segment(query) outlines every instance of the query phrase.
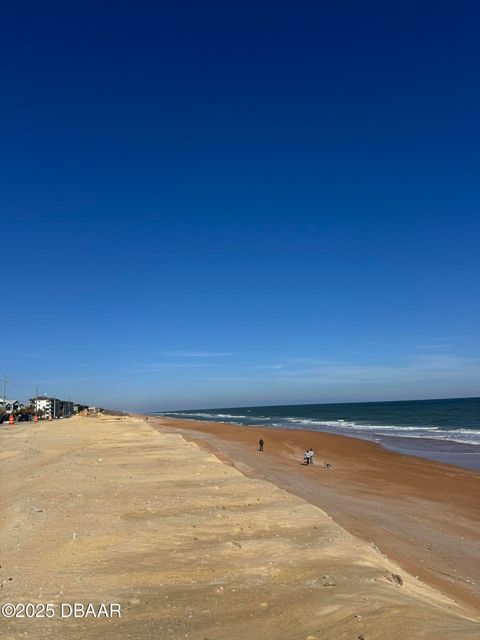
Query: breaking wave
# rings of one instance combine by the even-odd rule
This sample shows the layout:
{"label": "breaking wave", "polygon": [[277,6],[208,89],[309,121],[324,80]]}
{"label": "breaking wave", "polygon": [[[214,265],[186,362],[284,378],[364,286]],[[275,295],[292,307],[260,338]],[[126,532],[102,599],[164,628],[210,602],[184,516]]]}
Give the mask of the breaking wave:
{"label": "breaking wave", "polygon": [[186,412],[162,412],[161,415],[193,420],[205,420],[240,425],[257,425],[261,424],[277,428],[288,428],[330,432],[366,438],[381,436],[409,438],[423,438],[474,445],[480,445],[480,429],[450,428],[443,428],[439,426],[422,425],[412,426],[404,426],[392,424],[372,424],[368,422],[358,422],[344,419],[328,420],[323,420],[300,417],[287,417],[276,415],[269,416],[263,415],[251,415],[228,413],[184,411]]}

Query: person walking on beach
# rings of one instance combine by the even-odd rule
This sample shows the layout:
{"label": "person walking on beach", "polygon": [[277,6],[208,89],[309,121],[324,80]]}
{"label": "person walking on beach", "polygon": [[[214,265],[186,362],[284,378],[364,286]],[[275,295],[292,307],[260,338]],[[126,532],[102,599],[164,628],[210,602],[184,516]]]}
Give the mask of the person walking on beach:
{"label": "person walking on beach", "polygon": [[259,440],[259,448],[258,450],[262,452],[263,452],[264,448],[264,441],[261,437]]}
{"label": "person walking on beach", "polygon": [[311,448],[307,450],[304,455],[304,459],[306,466],[309,466],[311,464],[313,464],[313,454],[314,456],[313,448],[312,450]]}

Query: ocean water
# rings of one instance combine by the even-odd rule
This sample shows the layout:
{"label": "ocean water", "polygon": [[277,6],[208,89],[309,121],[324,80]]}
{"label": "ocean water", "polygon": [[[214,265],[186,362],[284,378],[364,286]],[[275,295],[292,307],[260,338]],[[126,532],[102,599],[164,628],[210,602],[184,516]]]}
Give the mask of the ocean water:
{"label": "ocean water", "polygon": [[480,468],[480,398],[329,404],[290,405],[161,412],[156,414],[187,419],[250,425],[329,432],[376,441],[390,448],[471,468]]}

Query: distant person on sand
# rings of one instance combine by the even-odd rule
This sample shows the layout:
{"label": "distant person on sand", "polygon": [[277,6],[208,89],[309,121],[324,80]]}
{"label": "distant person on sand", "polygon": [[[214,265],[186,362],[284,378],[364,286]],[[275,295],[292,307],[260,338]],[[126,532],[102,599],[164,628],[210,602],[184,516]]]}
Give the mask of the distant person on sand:
{"label": "distant person on sand", "polygon": [[259,444],[259,451],[263,452],[264,448],[264,440],[261,438],[260,437]]}
{"label": "distant person on sand", "polygon": [[312,464],[313,464],[313,458],[314,454],[313,449],[310,448],[305,452],[304,456],[304,460],[306,465],[308,466]]}

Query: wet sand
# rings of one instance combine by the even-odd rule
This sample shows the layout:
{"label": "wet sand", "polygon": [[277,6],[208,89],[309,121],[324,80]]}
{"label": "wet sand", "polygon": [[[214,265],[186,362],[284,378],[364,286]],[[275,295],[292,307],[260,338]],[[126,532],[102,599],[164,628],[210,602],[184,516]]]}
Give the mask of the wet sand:
{"label": "wet sand", "polygon": [[381,446],[391,450],[407,455],[414,456],[438,462],[445,464],[480,472],[480,446],[471,444],[448,441],[437,440],[429,438],[403,438],[401,437],[383,436],[380,442]]}
{"label": "wet sand", "polygon": [[[480,473],[386,450],[375,443],[333,434],[294,430],[239,426],[234,425],[162,418],[153,421],[164,429],[174,428],[188,438],[208,447],[223,459],[251,477],[264,478],[323,509],[350,532],[375,545],[406,570],[476,612],[480,612]],[[315,464],[308,468],[302,466],[303,453],[310,445],[316,451]],[[265,452],[257,452],[259,437],[265,439]],[[331,469],[323,468],[324,461],[333,465]]]}
{"label": "wet sand", "polygon": [[[479,637],[480,623],[472,609],[463,606],[409,574],[367,542],[348,533],[323,510],[261,478],[251,478],[205,449],[187,440],[170,424],[154,426],[136,417],[95,417],[22,425],[0,430],[0,600],[4,603],[93,603],[120,604],[122,618],[10,619],[0,616],[1,640],[106,640],[185,640],[412,640],[474,640]],[[264,460],[275,457],[269,435]],[[247,463],[236,463],[249,471]]]}

